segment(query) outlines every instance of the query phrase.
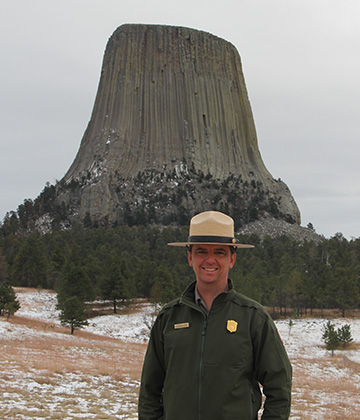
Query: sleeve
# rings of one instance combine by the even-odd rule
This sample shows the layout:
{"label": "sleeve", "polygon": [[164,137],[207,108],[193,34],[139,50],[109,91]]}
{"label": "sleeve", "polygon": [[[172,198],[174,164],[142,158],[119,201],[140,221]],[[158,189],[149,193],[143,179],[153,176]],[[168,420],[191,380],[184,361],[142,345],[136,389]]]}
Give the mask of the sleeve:
{"label": "sleeve", "polygon": [[264,410],[261,419],[264,420],[286,420],[290,417],[291,399],[292,373],[292,368],[289,359],[276,327],[270,316],[266,314],[262,327],[257,329],[254,342],[254,346],[255,368],[257,379],[263,387],[263,391],[266,398],[264,406]]}
{"label": "sleeve", "polygon": [[163,419],[163,414],[162,393],[165,376],[164,356],[162,332],[160,318],[158,317],[152,329],[148,346],[145,356],[143,365],[139,395],[138,414],[138,420],[159,420]]}

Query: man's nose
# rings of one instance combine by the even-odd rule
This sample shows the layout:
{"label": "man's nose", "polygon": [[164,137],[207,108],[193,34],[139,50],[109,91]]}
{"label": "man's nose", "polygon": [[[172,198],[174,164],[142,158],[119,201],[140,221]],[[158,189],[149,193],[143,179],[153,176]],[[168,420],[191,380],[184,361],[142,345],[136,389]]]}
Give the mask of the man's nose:
{"label": "man's nose", "polygon": [[211,252],[210,252],[207,257],[207,262],[210,263],[215,263],[216,257],[215,259],[215,254]]}

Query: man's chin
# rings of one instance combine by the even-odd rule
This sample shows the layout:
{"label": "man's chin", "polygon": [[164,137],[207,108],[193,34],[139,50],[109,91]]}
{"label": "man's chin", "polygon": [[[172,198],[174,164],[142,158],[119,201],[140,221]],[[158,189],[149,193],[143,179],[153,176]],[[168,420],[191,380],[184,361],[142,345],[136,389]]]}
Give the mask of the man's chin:
{"label": "man's chin", "polygon": [[218,277],[216,273],[212,274],[205,273],[201,275],[200,278],[199,278],[202,283],[209,284],[216,283],[218,281]]}

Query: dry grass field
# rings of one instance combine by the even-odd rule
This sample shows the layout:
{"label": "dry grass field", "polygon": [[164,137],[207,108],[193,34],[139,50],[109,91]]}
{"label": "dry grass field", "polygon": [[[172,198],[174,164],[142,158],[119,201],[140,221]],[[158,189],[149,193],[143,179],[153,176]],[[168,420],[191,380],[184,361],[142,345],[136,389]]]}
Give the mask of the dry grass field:
{"label": "dry grass field", "polygon": [[49,329],[53,334],[45,335],[34,334],[33,339],[1,341],[0,364],[1,368],[0,375],[0,418],[9,420],[24,419],[135,419],[137,411],[137,397],[142,360],[146,344],[127,344],[118,340],[95,336],[78,330],[72,337],[67,330],[37,321],[20,319],[15,316],[10,322],[9,329],[15,323],[25,325],[39,332],[48,333]]}
{"label": "dry grass field", "polygon": [[[137,420],[137,398],[142,362],[147,344],[132,343],[77,330],[72,337],[67,329],[52,323],[15,316],[8,321],[2,321],[9,333],[0,338],[1,347],[0,358],[0,420],[54,419],[70,420],[83,419],[99,419],[105,420],[120,419]],[[300,353],[291,357],[294,373],[292,420],[358,420],[360,416],[359,389],[360,365],[346,357],[343,353],[323,357],[307,355]],[[351,346],[351,351],[360,351],[359,343],[355,341]],[[10,334],[16,330],[16,336]]]}

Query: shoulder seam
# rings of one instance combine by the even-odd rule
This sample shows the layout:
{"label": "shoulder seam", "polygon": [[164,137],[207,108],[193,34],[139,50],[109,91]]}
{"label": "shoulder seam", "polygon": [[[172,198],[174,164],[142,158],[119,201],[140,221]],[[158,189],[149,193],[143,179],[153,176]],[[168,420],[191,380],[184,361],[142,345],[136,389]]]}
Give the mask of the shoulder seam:
{"label": "shoulder seam", "polygon": [[251,299],[246,296],[237,292],[234,295],[233,299],[232,299],[234,303],[240,306],[251,308],[253,308],[261,313],[267,314],[266,313],[266,311],[264,307],[259,303],[254,300]]}
{"label": "shoulder seam", "polygon": [[163,313],[165,311],[179,304],[180,302],[180,298],[178,298],[174,300],[167,303],[160,309],[159,314]]}

